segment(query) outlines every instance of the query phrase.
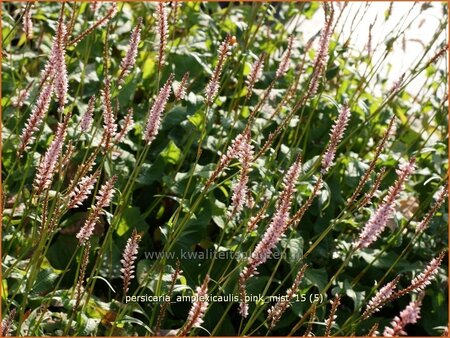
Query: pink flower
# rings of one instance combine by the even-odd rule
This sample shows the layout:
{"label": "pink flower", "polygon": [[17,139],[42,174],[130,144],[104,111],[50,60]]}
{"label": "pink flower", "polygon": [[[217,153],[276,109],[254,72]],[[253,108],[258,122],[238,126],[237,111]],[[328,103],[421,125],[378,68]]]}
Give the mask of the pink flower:
{"label": "pink flower", "polygon": [[119,143],[123,140],[124,137],[129,131],[133,126],[134,122],[133,117],[133,109],[129,107],[128,112],[123,121],[122,127],[120,131],[117,135],[116,138],[116,142]]}
{"label": "pink flower", "polygon": [[94,231],[95,225],[98,220],[100,215],[103,213],[102,209],[108,206],[111,202],[112,198],[114,194],[114,185],[117,179],[117,176],[114,176],[102,186],[96,198],[96,203],[89,214],[88,218],[84,225],[76,235],[81,245],[85,245],[92,235]]}
{"label": "pink flower", "polygon": [[31,17],[31,5],[27,8],[26,8],[22,18],[23,30],[27,39],[29,39],[29,40],[33,38],[33,23]]}
{"label": "pink flower", "polygon": [[189,78],[189,72],[186,72],[183,77],[175,91],[174,89],[175,100],[178,101],[185,98],[186,94],[186,90],[187,82]]}
{"label": "pink flower", "polygon": [[103,111],[104,125],[103,145],[107,150],[112,144],[115,136],[117,132],[117,126],[114,113],[112,109],[111,100],[110,86],[110,82],[108,78],[105,79],[105,84],[104,88],[101,92],[102,96],[102,100],[104,112]]}
{"label": "pink flower", "polygon": [[358,239],[353,245],[358,249],[368,247],[373,242],[374,242],[385,228],[395,209],[395,200],[402,190],[404,183],[414,170],[415,158],[412,158],[409,162],[403,165],[396,171],[398,176],[396,181],[393,186],[390,187],[387,195],[379,207],[375,211],[366,224]]}
{"label": "pink flower", "polygon": [[43,88],[40,92],[37,102],[32,111],[30,116],[27,121],[20,137],[21,141],[18,152],[19,156],[21,155],[24,150],[28,149],[28,145],[34,140],[34,132],[38,131],[43,120],[44,116],[47,112],[49,107],[52,95],[53,90],[53,86],[51,82],[44,84]]}
{"label": "pink flower", "polygon": [[170,87],[174,77],[172,73],[158,94],[150,110],[144,134],[144,138],[147,144],[150,145],[156,137],[157,133],[158,134],[162,116],[163,113],[171,92]]}
{"label": "pink flower", "polygon": [[436,202],[431,209],[427,214],[416,227],[416,233],[422,233],[428,226],[433,216],[443,203],[445,199],[445,198],[448,193],[446,189],[442,189],[440,193]]}
{"label": "pink flower", "polygon": [[253,64],[251,68],[251,70],[246,80],[247,90],[247,98],[249,98],[252,94],[253,88],[255,84],[261,77],[263,72],[264,64],[265,53],[263,52]]}
{"label": "pink flower", "polygon": [[226,59],[230,53],[233,42],[231,35],[227,35],[225,39],[220,45],[218,50],[219,58],[218,62],[213,72],[212,76],[205,89],[205,104],[210,105],[218,93],[219,89],[220,79],[221,73]]}
{"label": "pink flower", "polygon": [[31,84],[27,86],[27,88],[20,91],[17,96],[13,97],[11,100],[11,102],[14,107],[21,108],[29,96],[30,92],[29,89]]}
{"label": "pink flower", "polygon": [[165,52],[167,45],[168,28],[167,15],[166,3],[162,1],[158,2],[156,11],[157,17],[157,30],[159,38],[158,59],[158,69],[161,70],[165,63]]}
{"label": "pink flower", "polygon": [[280,63],[276,72],[276,78],[279,78],[283,76],[287,71],[289,67],[290,62],[290,58],[293,46],[294,37],[292,34],[288,39],[288,45],[286,49],[281,58],[281,59]]}
{"label": "pink flower", "polygon": [[331,305],[331,308],[329,316],[327,320],[326,319],[325,337],[329,337],[331,333],[331,328],[335,323],[336,317],[337,319],[336,312],[337,308],[340,304],[340,295],[336,294],[334,298],[330,301]]}
{"label": "pink flower", "polygon": [[120,66],[121,69],[118,81],[120,83],[124,83],[123,79],[129,74],[134,65],[136,61],[137,51],[140,40],[141,28],[142,22],[142,18],[139,16],[137,24],[132,33],[130,39],[129,45],[125,56],[122,60]]}
{"label": "pink flower", "polygon": [[379,290],[377,292],[371,299],[368,304],[363,314],[364,319],[368,318],[374,313],[380,310],[383,305],[389,300],[395,289],[399,279],[399,276],[392,281],[388,283]]}
{"label": "pink flower", "polygon": [[55,172],[57,162],[61,154],[62,149],[66,133],[69,116],[67,116],[64,122],[58,124],[58,128],[56,132],[55,138],[53,140],[44,156],[39,165],[34,184],[38,195],[44,190],[48,188],[50,185]]}
{"label": "pink flower", "polygon": [[125,248],[123,252],[123,258],[121,259],[122,267],[121,272],[124,285],[124,294],[128,293],[130,282],[134,277],[133,272],[134,274],[134,267],[138,252],[138,244],[141,238],[138,234],[136,230],[134,229],[131,236],[128,240]]}
{"label": "pink flower", "polygon": [[78,184],[69,195],[70,200],[69,201],[67,208],[77,208],[82,205],[82,204],[87,198],[93,189],[98,177],[100,173],[98,170],[94,174],[85,176],[81,178]]}
{"label": "pink flower", "polygon": [[57,40],[57,45],[52,48],[56,48],[55,54],[54,67],[54,82],[55,96],[58,98],[60,107],[63,107],[67,101],[68,84],[68,80],[67,67],[65,61],[65,38],[67,33],[65,24],[61,21],[58,27]]}
{"label": "pink flower", "polygon": [[209,276],[207,274],[201,287],[196,288],[197,293],[195,299],[191,308],[189,312],[187,320],[185,324],[182,329],[178,332],[177,336],[187,336],[193,327],[199,327],[203,322],[203,318],[207,309],[209,304],[208,301],[208,288]]}
{"label": "pink flower", "polygon": [[305,263],[302,267],[297,274],[292,286],[288,289],[284,298],[278,302],[268,310],[268,315],[267,319],[271,321],[271,328],[273,328],[280,319],[282,315],[287,309],[290,305],[290,302],[295,295],[297,294],[300,283],[304,275],[307,266]]}
{"label": "pink flower", "polygon": [[107,24],[116,14],[118,10],[117,3],[113,2],[112,2],[110,7],[104,16],[99,19],[87,29],[76,37],[76,38],[67,43],[69,44],[67,45],[76,45],[87,36],[91,33],[97,28],[99,28]]}
{"label": "pink flower", "polygon": [[390,337],[402,335],[407,335],[404,329],[407,324],[412,324],[416,323],[419,318],[420,320],[421,297],[417,300],[409,303],[409,304],[404,310],[400,312],[399,317],[397,315],[391,323],[391,327],[386,327],[383,334],[385,336]]}
{"label": "pink flower", "polygon": [[438,269],[444,257],[444,251],[437,257],[432,259],[424,271],[417,276],[412,280],[411,285],[407,289],[417,292],[418,291],[423,291],[431,282],[435,277],[438,271]]}
{"label": "pink flower", "polygon": [[330,134],[330,140],[327,147],[326,151],[322,158],[322,173],[326,173],[332,165],[335,156],[336,150],[338,144],[342,138],[348,123],[350,109],[346,106],[343,106],[335,123]]}
{"label": "pink flower", "polygon": [[272,250],[280,240],[287,228],[289,220],[289,214],[295,187],[301,168],[300,158],[299,157],[289,169],[284,177],[283,184],[284,188],[280,195],[279,200],[277,204],[275,213],[268,228],[265,232],[262,238],[253,251],[247,262],[247,265],[240,274],[239,283],[241,297],[240,312],[242,316],[246,317],[248,310],[248,305],[244,302],[245,288],[245,284],[248,279],[257,273],[257,267],[266,262]]}
{"label": "pink flower", "polygon": [[233,188],[232,203],[228,212],[228,216],[230,219],[234,217],[239,215],[243,208],[247,200],[248,192],[247,183],[248,185],[248,175],[250,171],[250,167],[253,160],[253,151],[250,138],[250,134],[246,134],[246,137],[240,146],[239,159],[242,167],[240,172],[240,176],[238,181]]}
{"label": "pink flower", "polygon": [[85,132],[89,130],[91,128],[93,120],[93,113],[95,106],[95,100],[96,98],[94,94],[90,99],[88,103],[88,106],[86,111],[83,115],[80,122],[80,126],[81,130]]}
{"label": "pink flower", "polygon": [[325,25],[321,32],[319,40],[319,46],[315,58],[313,65],[313,72],[306,97],[312,97],[316,92],[318,87],[319,81],[326,67],[328,61],[329,45],[333,27],[333,19],[334,11],[335,10],[331,9],[329,17],[325,19]]}

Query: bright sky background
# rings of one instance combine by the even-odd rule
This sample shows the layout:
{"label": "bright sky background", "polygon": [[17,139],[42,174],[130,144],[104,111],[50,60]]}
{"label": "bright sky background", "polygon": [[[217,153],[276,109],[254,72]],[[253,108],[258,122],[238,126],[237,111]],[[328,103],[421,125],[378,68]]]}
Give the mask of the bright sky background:
{"label": "bright sky background", "polygon": [[[343,28],[343,34],[340,38],[340,42],[345,42],[351,35],[351,46],[359,50],[367,53],[367,44],[370,25],[373,25],[372,31],[373,61],[377,60],[384,51],[384,42],[389,33],[398,23],[402,23],[401,27],[406,28],[404,36],[400,37],[394,45],[394,52],[389,55],[383,68],[386,73],[388,62],[392,67],[388,73],[382,74],[388,78],[392,84],[400,77],[402,73],[409,70],[423,53],[423,46],[429,44],[438,28],[443,15],[443,3],[437,2],[429,2],[430,8],[420,11],[424,2],[393,2],[392,7],[392,13],[389,19],[385,22],[385,12],[390,8],[390,2],[380,1],[370,3],[360,2],[349,2],[336,28],[338,32]],[[302,25],[301,30],[304,34],[305,41],[315,34],[323,26],[324,18],[324,11],[320,8],[306,26]],[[424,76],[420,76],[406,88],[411,94],[416,94],[424,81]],[[436,39],[432,50],[436,51],[441,44],[447,41],[447,29]],[[447,61],[442,57],[438,64],[440,68],[447,69]],[[334,3],[337,18],[344,3],[339,4]],[[431,52],[424,60],[424,63],[433,56],[435,52]],[[352,34],[351,29],[353,18],[354,20]],[[374,48],[379,42],[381,47]]]}

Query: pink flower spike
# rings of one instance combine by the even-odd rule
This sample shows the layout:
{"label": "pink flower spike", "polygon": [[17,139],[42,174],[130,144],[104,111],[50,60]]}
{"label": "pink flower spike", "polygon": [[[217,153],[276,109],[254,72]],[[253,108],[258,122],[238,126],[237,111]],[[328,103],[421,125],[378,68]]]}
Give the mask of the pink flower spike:
{"label": "pink flower spike", "polygon": [[107,149],[112,145],[115,135],[116,137],[117,129],[116,119],[113,111],[111,102],[110,83],[109,78],[105,79],[105,84],[104,88],[101,92],[102,96],[102,100],[104,112],[103,111],[104,127],[103,146]]}
{"label": "pink flower spike", "polygon": [[294,37],[292,34],[288,39],[288,45],[281,58],[281,59],[280,63],[276,72],[276,78],[280,78],[281,77],[286,73],[289,68],[292,49],[293,47]]}
{"label": "pink flower spike", "polygon": [[27,121],[20,137],[21,141],[18,152],[18,155],[21,156],[24,150],[28,149],[28,145],[34,140],[34,132],[38,131],[43,120],[44,116],[48,111],[52,95],[53,89],[52,83],[45,84],[38,97],[37,102],[32,111],[30,116]]}
{"label": "pink flower spike", "polygon": [[399,279],[398,275],[394,280],[388,283],[379,290],[377,292],[371,299],[368,304],[364,312],[362,317],[365,319],[369,318],[372,314],[380,310],[383,305],[390,300],[390,298],[394,291]]}
{"label": "pink flower spike", "polygon": [[239,277],[240,303],[240,314],[244,317],[246,317],[248,313],[248,306],[245,302],[245,296],[246,292],[245,287],[246,281],[251,277],[257,274],[257,267],[267,261],[272,250],[277,244],[288,227],[289,221],[289,214],[297,180],[301,169],[301,160],[299,156],[294,163],[289,169],[283,179],[283,190],[280,194],[275,213],[268,228],[265,232],[262,238],[253,251],[247,262],[247,266],[243,269]]}
{"label": "pink flower spike", "polygon": [[398,177],[393,186],[390,187],[387,195],[383,201],[369,219],[360,235],[358,240],[354,242],[354,248],[359,249],[367,247],[376,240],[381,233],[385,228],[389,219],[391,218],[395,210],[395,200],[403,189],[403,185],[414,170],[415,158],[411,158],[410,161],[400,167],[396,172]]}
{"label": "pink flower spike", "polygon": [[264,63],[265,53],[263,52],[253,64],[251,68],[251,70],[247,77],[246,82],[245,82],[247,86],[247,100],[252,94],[253,88],[255,84],[261,77],[263,73]]}
{"label": "pink flower spike", "polygon": [[162,115],[170,95],[171,90],[170,89],[174,76],[172,73],[158,94],[150,110],[144,134],[144,138],[147,144],[150,145],[156,137],[159,131],[159,128],[161,123]]}
{"label": "pink flower spike", "polygon": [[158,54],[158,69],[161,70],[165,63],[165,56],[167,44],[168,28],[167,14],[166,3],[160,0],[157,5],[156,16],[157,14],[157,30],[159,39]]}
{"label": "pink flower spike", "polygon": [[205,102],[208,106],[212,104],[219,91],[220,81],[220,77],[222,72],[223,66],[227,58],[231,52],[231,49],[233,45],[233,38],[228,34],[224,41],[220,45],[218,50],[219,58],[212,75],[205,89]]}
{"label": "pink flower spike", "polygon": [[24,13],[22,19],[23,30],[27,39],[29,40],[33,38],[33,23],[31,17],[31,5],[27,8],[26,8]]}
{"label": "pink flower spike", "polygon": [[77,208],[82,205],[82,204],[88,197],[94,187],[95,184],[100,173],[98,170],[94,174],[85,176],[81,178],[78,184],[69,195],[70,200],[67,207],[69,209],[73,208]]}
{"label": "pink flower spike", "polygon": [[70,116],[66,116],[65,121],[58,124],[58,128],[56,132],[55,137],[49,147],[43,158],[40,163],[34,184],[36,191],[37,195],[50,186],[53,177],[55,173],[56,165],[60,157],[66,134],[68,122]]}
{"label": "pink flower spike", "polygon": [[187,80],[188,82],[189,76],[189,72],[186,72],[183,77],[175,91],[174,89],[175,100],[178,101],[185,98],[186,94]]}
{"label": "pink flower spike", "polygon": [[347,106],[343,106],[335,123],[330,134],[330,140],[327,147],[326,151],[322,158],[322,174],[326,173],[333,164],[334,156],[335,158],[336,149],[338,144],[342,138],[348,123],[350,110]]}
{"label": "pink flower spike", "polygon": [[96,202],[89,215],[84,225],[77,234],[76,236],[79,241],[80,245],[85,245],[92,235],[94,231],[95,225],[99,219],[100,215],[103,214],[102,208],[106,207],[110,204],[114,194],[114,185],[117,179],[117,176],[114,176],[102,186],[96,198]]}
{"label": "pink flower spike", "polygon": [[187,320],[184,326],[180,330],[177,334],[177,336],[187,336],[192,328],[200,326],[203,322],[203,318],[208,307],[208,289],[209,275],[206,275],[203,283],[201,287],[197,287],[196,292],[196,296],[192,306],[189,312]]}
{"label": "pink flower spike", "polygon": [[384,336],[389,337],[397,336],[402,335],[408,335],[404,330],[407,324],[412,324],[416,323],[418,319],[420,319],[421,300],[422,296],[420,296],[418,300],[409,303],[409,304],[404,310],[400,312],[399,316],[396,316],[391,323],[391,327],[386,327],[383,334]]}
{"label": "pink flower spike", "polygon": [[117,134],[116,139],[116,143],[120,143],[123,139],[124,137],[130,130],[133,126],[134,125],[133,114],[133,109],[130,107],[126,116],[124,117],[122,127],[119,133]]}
{"label": "pink flower spike", "polygon": [[139,244],[138,244],[141,238],[137,233],[136,229],[134,229],[131,236],[128,240],[125,248],[123,252],[123,258],[121,259],[122,267],[121,271],[122,275],[123,283],[123,290],[125,296],[129,289],[130,282],[134,277],[134,270],[135,262],[137,257]]}
{"label": "pink flower spike", "polygon": [[137,51],[141,36],[142,17],[139,17],[137,24],[131,34],[129,45],[125,56],[122,60],[120,66],[121,69],[118,81],[119,84],[123,84],[125,78],[130,72],[134,65],[136,61]]}
{"label": "pink flower spike", "polygon": [[93,113],[95,106],[95,100],[96,98],[94,94],[90,99],[88,103],[88,106],[86,111],[83,115],[80,122],[80,127],[83,132],[87,131],[91,128],[93,120]]}

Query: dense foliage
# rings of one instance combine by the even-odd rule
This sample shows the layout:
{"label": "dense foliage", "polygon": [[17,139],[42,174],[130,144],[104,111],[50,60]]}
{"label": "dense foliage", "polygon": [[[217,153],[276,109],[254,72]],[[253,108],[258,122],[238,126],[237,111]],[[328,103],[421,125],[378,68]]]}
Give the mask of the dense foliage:
{"label": "dense foliage", "polygon": [[[391,4],[265,3],[221,3],[193,2],[163,5],[149,2],[111,3],[24,3],[2,2],[2,295],[3,333],[14,335],[304,335],[366,335],[375,329],[381,334],[440,335],[447,325],[448,294],[447,289],[448,208],[446,195],[448,144],[446,49],[447,4],[410,4],[420,15],[397,15]],[[440,26],[420,57],[397,79],[392,80],[388,59],[400,46],[407,28],[431,8],[441,8]],[[370,31],[363,51],[352,45],[360,20],[350,31],[342,29],[342,22],[351,22],[349,7],[357,5],[362,12],[385,6],[385,16],[379,21],[394,23],[390,32]],[[393,280],[396,288],[374,299],[376,292]],[[320,22],[310,40],[302,30],[313,23]],[[195,295],[217,296],[209,299],[176,298]],[[288,295],[284,302],[264,297]],[[263,297],[244,302],[243,295]],[[411,85],[419,78],[421,87]]]}

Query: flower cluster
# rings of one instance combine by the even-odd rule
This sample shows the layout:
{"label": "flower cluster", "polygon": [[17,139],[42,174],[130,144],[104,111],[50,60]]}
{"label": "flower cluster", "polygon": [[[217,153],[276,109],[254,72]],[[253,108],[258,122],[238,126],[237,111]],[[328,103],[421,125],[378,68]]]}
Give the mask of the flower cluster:
{"label": "flower cluster", "polygon": [[251,140],[249,132],[247,133],[241,145],[237,156],[242,167],[241,169],[239,178],[233,189],[232,202],[228,212],[228,216],[231,220],[231,218],[239,215],[248,199],[248,175],[250,171],[250,167],[253,160],[253,148],[251,144]]}
{"label": "flower cluster", "polygon": [[411,158],[410,161],[400,167],[396,172],[398,177],[394,185],[389,188],[389,191],[382,204],[379,206],[366,224],[357,241],[355,241],[354,246],[358,249],[367,247],[376,240],[379,235],[385,228],[395,209],[395,200],[402,190],[404,183],[414,170],[415,158]]}
{"label": "flower cluster", "polygon": [[203,318],[207,309],[209,304],[207,300],[208,294],[208,288],[209,276],[207,274],[201,287],[197,287],[195,300],[189,312],[187,320],[185,324],[182,329],[178,332],[177,336],[187,336],[191,330],[191,329],[195,327],[199,327],[203,322]]}
{"label": "flower cluster", "polygon": [[156,137],[157,133],[158,134],[162,116],[163,113],[171,92],[170,88],[174,77],[172,73],[166,82],[159,92],[150,110],[144,134],[144,138],[147,144],[150,145]]}
{"label": "flower cluster", "polygon": [[335,123],[330,134],[330,140],[327,147],[325,153],[322,158],[322,173],[326,173],[332,165],[335,156],[336,150],[338,144],[342,138],[348,123],[350,110],[347,106],[343,106],[340,111],[338,118]]}
{"label": "flower cluster", "polygon": [[129,45],[125,56],[122,60],[120,66],[121,69],[118,80],[119,83],[123,83],[125,78],[130,72],[134,65],[136,61],[137,51],[141,36],[141,30],[142,20],[141,16],[138,20],[137,24],[131,34]]}
{"label": "flower cluster", "polygon": [[128,240],[122,256],[121,262],[122,266],[121,270],[123,282],[123,288],[124,296],[128,292],[130,283],[134,276],[134,269],[135,261],[137,257],[139,244],[138,244],[141,238],[139,234],[137,233],[136,229],[134,229],[131,236]]}
{"label": "flower cluster", "polygon": [[415,324],[420,317],[421,301],[421,296],[419,299],[415,301],[410,302],[404,310],[400,312],[399,316],[396,316],[391,323],[391,327],[386,327],[383,333],[384,336],[388,337],[392,337],[402,335],[408,335],[404,330],[407,324]]}
{"label": "flower cluster", "polygon": [[108,206],[110,203],[114,194],[114,185],[117,179],[117,176],[113,176],[101,187],[99,192],[96,198],[96,202],[83,226],[77,234],[76,237],[78,238],[80,245],[85,245],[92,235],[94,231],[95,226],[100,216],[103,212],[102,209]]}
{"label": "flower cluster", "polygon": [[257,273],[257,267],[265,262],[269,256],[271,251],[279,241],[287,228],[289,220],[289,214],[297,180],[300,173],[301,167],[300,156],[289,169],[286,174],[283,180],[283,184],[284,188],[280,195],[279,200],[277,204],[275,213],[268,228],[265,232],[262,238],[253,251],[249,258],[246,266],[241,273],[239,279],[241,299],[240,310],[241,315],[245,318],[248,314],[248,305],[244,302],[242,298],[245,298],[245,284],[248,279]]}

